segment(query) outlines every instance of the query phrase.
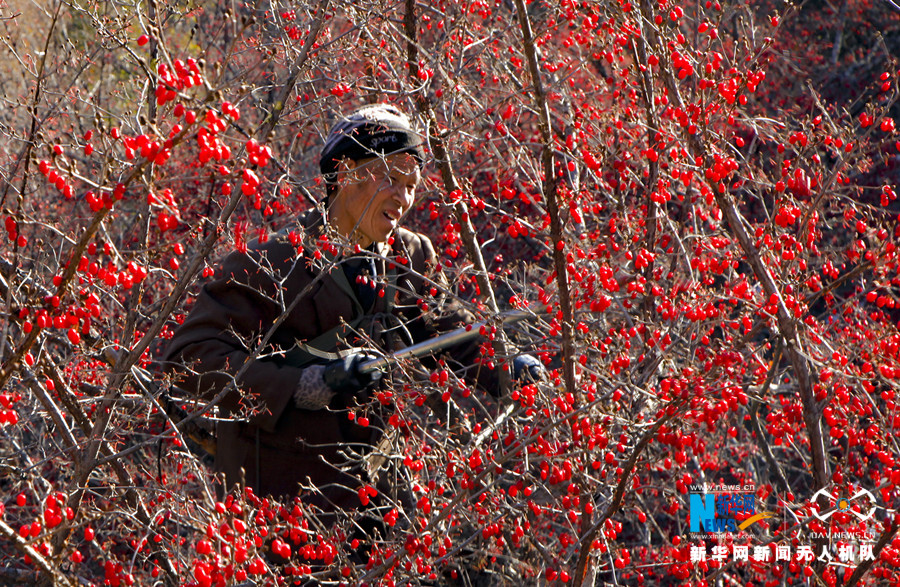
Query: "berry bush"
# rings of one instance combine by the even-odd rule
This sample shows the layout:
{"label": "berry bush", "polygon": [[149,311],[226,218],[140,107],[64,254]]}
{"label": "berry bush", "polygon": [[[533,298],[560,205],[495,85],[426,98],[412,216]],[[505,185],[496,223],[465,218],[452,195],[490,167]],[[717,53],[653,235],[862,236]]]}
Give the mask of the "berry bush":
{"label": "berry bush", "polygon": [[[900,583],[900,540],[894,508],[900,495],[900,328],[898,67],[900,12],[892,1],[864,0],[796,4],[773,1],[377,0],[232,3],[206,0],[192,3],[36,3],[24,9],[1,4],[4,87],[0,168],[0,309],[0,583],[58,585],[402,584],[884,585]],[[522,351],[538,355],[550,373],[548,381],[512,385],[496,400],[469,385],[447,363],[398,365],[370,408],[348,415],[364,424],[369,409],[389,412],[379,479],[356,488],[360,504],[326,520],[301,498],[283,502],[245,491],[218,496],[204,446],[215,404],[178,397],[156,359],[222,256],[286,228],[324,196],[317,166],[323,135],[339,113],[373,101],[396,103],[428,136],[429,159],[420,196],[406,223],[435,242],[451,295],[482,318],[480,367],[508,372],[509,358]],[[691,535],[692,495],[711,485],[740,486],[768,516],[734,532]],[[509,309],[525,310],[531,318],[503,328],[498,318]],[[839,557],[865,543],[871,556]]]}

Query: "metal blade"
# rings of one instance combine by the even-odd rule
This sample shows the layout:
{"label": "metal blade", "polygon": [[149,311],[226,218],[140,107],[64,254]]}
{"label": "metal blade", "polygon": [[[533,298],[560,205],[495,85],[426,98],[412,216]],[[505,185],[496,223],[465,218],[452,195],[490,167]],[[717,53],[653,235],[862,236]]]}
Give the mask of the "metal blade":
{"label": "metal blade", "polygon": [[[491,321],[480,321],[407,347],[387,356],[371,360],[361,364],[358,369],[362,373],[369,373],[376,370],[383,370],[392,364],[411,358],[428,355],[474,338],[480,335],[481,327],[490,325]],[[535,314],[520,310],[500,314],[500,322],[505,325],[514,323],[530,317],[535,317]]]}

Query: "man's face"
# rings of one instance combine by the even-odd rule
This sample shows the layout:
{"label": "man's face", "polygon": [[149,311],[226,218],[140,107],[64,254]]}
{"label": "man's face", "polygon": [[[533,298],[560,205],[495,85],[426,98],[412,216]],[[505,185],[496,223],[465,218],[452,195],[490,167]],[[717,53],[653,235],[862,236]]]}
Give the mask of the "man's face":
{"label": "man's face", "polygon": [[380,157],[376,157],[348,163],[339,170],[339,188],[330,205],[329,213],[332,225],[341,233],[364,248],[375,242],[384,242],[396,228],[400,220],[412,206],[420,176],[418,165],[414,157],[406,152]]}

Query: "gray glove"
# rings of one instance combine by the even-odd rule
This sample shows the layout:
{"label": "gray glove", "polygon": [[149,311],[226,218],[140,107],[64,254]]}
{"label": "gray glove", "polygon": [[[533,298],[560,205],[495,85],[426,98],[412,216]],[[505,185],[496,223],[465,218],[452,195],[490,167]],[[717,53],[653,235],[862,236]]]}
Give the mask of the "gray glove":
{"label": "gray glove", "polygon": [[349,406],[356,400],[363,404],[368,398],[368,392],[376,386],[384,374],[379,370],[364,374],[358,371],[359,365],[377,357],[366,353],[358,352],[322,365],[314,365],[304,368],[294,394],[294,403],[299,409],[314,410],[323,409],[328,406],[335,395],[343,396],[344,403]]}
{"label": "gray glove", "polygon": [[525,383],[533,383],[544,379],[546,375],[546,370],[543,364],[535,356],[524,354],[515,357],[513,361],[513,376],[515,381]]}
{"label": "gray glove", "polygon": [[294,393],[294,401],[297,408],[308,410],[318,410],[323,409],[328,406],[335,394],[334,390],[327,386],[324,381],[322,375],[325,370],[325,365],[313,365],[303,369],[300,379]]}

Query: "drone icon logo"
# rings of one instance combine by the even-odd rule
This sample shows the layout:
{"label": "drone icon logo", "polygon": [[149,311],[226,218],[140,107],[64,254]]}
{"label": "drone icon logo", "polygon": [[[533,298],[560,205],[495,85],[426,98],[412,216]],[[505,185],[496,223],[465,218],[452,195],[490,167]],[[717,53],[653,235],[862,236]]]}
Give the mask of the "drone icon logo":
{"label": "drone icon logo", "polygon": [[[821,489],[813,496],[812,501],[817,502],[820,496],[828,498],[829,503],[834,503],[835,509],[829,510],[822,514],[817,511],[812,512],[814,516],[823,522],[827,520],[836,513],[847,513],[854,516],[861,522],[868,520],[873,516],[877,507],[874,495],[866,489],[861,489],[849,497],[837,496],[824,488]],[[851,508],[855,503],[859,503],[862,510],[858,512]],[[872,504],[868,511],[864,511],[865,503]]]}

